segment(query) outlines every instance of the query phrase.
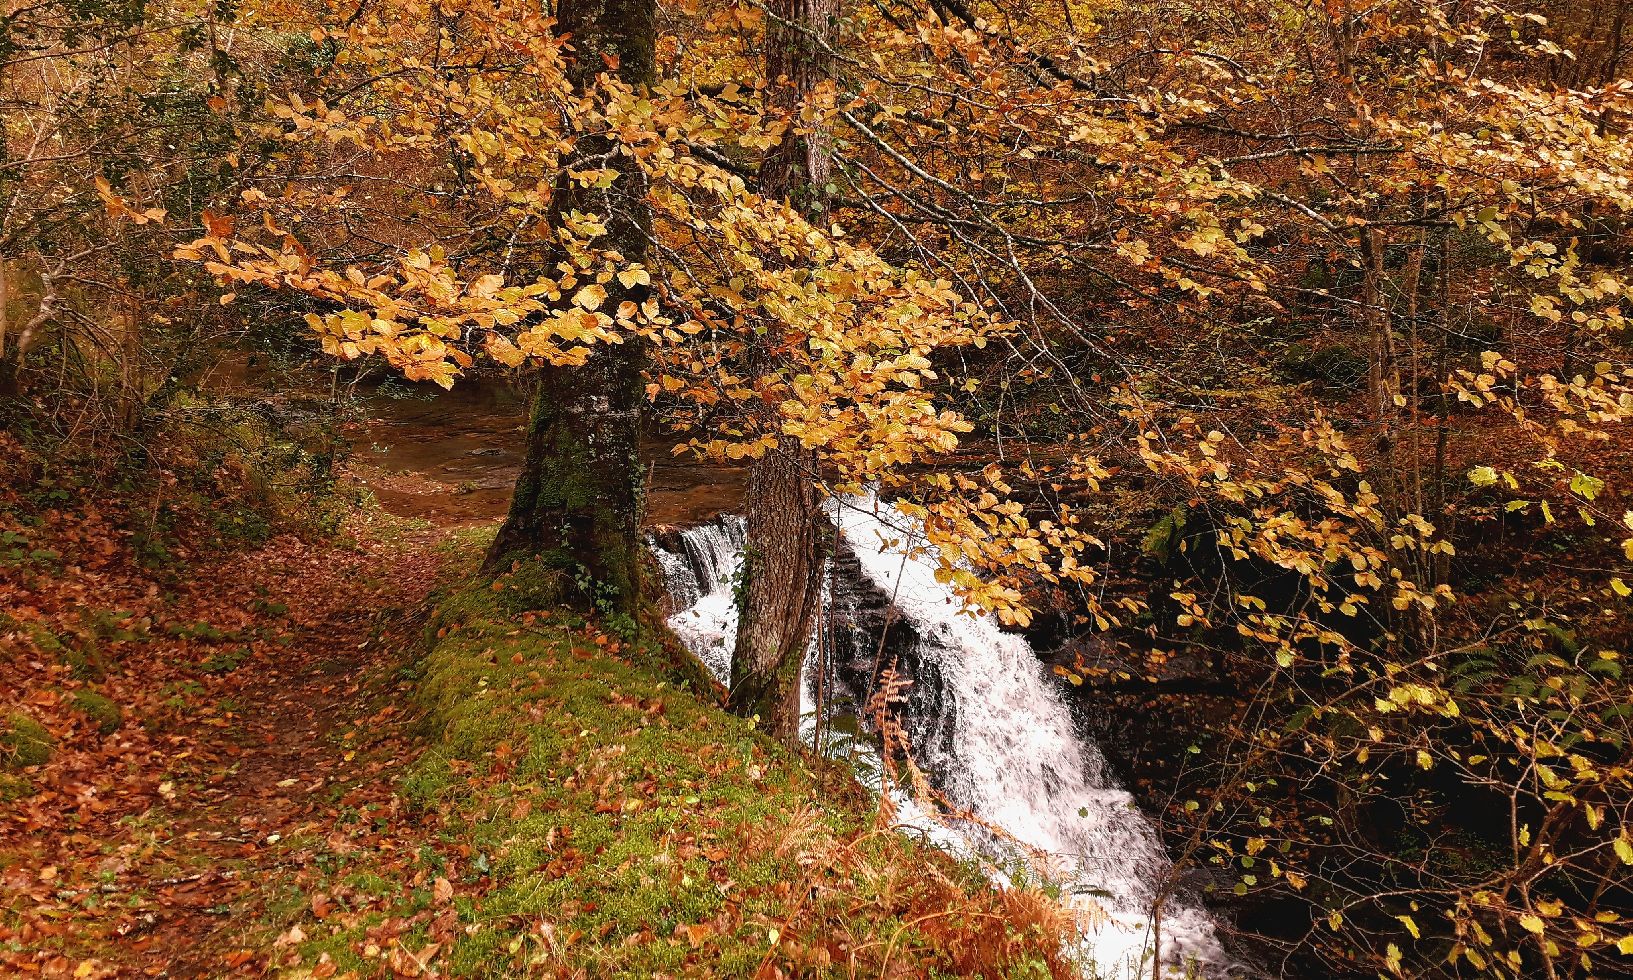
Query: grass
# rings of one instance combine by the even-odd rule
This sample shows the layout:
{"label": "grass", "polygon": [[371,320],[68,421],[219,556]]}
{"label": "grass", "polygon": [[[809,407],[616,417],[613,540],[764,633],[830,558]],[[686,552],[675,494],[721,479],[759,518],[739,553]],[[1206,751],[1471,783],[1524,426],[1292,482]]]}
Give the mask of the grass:
{"label": "grass", "polygon": [[1042,977],[1070,975],[1060,951],[1066,923],[1056,908],[1038,893],[994,890],[978,873],[875,823],[872,805],[850,774],[827,762],[790,755],[717,706],[716,697],[658,628],[631,644],[570,617],[521,611],[505,592],[471,585],[441,601],[423,659],[411,666],[426,746],[401,775],[391,803],[349,813],[352,837],[389,843],[332,852],[267,917],[286,969],[370,975],[427,964],[448,976],[737,977],[773,976]]}

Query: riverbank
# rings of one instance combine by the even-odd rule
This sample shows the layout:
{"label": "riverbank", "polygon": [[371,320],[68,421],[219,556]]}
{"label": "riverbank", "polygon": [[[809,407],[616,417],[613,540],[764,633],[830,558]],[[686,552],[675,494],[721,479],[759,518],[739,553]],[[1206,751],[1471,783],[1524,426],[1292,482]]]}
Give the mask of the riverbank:
{"label": "riverbank", "polygon": [[[18,975],[508,976],[1067,975],[1061,914],[1038,893],[994,890],[979,874],[891,830],[845,771],[782,751],[725,712],[658,634],[633,642],[550,610],[529,609],[514,581],[460,586],[481,546],[480,532],[440,532],[365,509],[333,539],[280,535],[253,549],[194,556],[186,568],[153,569],[135,561],[117,515],[64,502],[35,512],[13,499],[4,519],[41,557],[0,569],[10,619],[3,630],[7,691],[6,819],[0,827],[0,967]],[[13,751],[17,731],[39,750]]]}

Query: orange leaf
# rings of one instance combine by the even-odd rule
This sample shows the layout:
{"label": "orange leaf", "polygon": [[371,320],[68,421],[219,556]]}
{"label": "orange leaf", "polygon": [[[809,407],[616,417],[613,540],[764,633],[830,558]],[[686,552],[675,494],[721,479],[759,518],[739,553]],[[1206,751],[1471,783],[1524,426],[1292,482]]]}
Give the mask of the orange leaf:
{"label": "orange leaf", "polygon": [[681,929],[694,949],[700,948],[704,941],[711,937],[714,931],[712,926],[708,923],[702,923],[695,925],[683,925]]}

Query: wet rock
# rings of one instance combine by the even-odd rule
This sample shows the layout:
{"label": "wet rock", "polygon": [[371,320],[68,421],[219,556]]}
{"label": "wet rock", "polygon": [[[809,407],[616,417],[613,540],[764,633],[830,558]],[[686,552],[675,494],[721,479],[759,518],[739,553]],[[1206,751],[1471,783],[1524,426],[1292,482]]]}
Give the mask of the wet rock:
{"label": "wet rock", "polygon": [[867,709],[881,673],[893,667],[900,676],[913,680],[904,701],[890,707],[917,749],[950,752],[955,724],[955,707],[949,703],[938,664],[923,656],[923,637],[914,622],[893,608],[890,596],[870,582],[850,548],[842,543],[834,557],[831,578],[832,643],[830,673],[839,709],[855,714],[869,730],[873,727]]}

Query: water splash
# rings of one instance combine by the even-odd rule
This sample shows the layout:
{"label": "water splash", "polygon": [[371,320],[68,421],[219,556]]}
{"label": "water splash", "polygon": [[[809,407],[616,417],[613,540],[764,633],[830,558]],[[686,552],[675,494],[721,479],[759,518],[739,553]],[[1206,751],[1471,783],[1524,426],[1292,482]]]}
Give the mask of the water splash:
{"label": "water splash", "polygon": [[729,683],[731,655],[736,638],[738,615],[734,593],[740,576],[746,544],[746,521],[738,515],[721,515],[710,521],[678,532],[678,549],[671,540],[669,548],[654,544],[653,550],[663,570],[667,589],[675,611],[667,623],[688,648],[721,683]]}

